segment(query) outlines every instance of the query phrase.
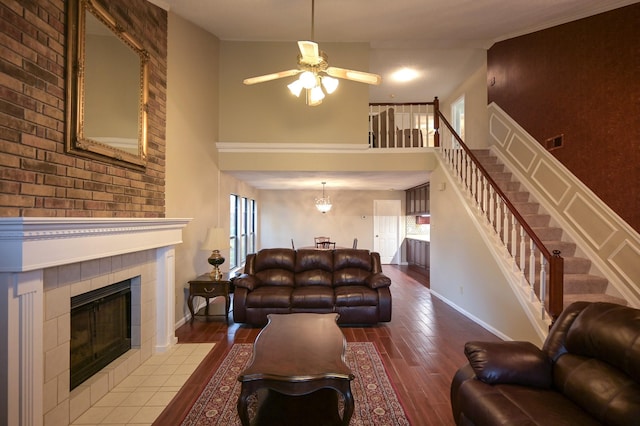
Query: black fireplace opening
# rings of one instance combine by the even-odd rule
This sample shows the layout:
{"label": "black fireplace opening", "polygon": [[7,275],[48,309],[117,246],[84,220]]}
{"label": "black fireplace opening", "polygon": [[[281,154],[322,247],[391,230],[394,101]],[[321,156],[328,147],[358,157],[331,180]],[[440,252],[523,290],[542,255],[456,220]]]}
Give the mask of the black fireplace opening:
{"label": "black fireplace opening", "polygon": [[79,295],[71,298],[71,333],[70,356],[70,389],[72,390],[131,348],[131,280],[126,280],[121,282]]}

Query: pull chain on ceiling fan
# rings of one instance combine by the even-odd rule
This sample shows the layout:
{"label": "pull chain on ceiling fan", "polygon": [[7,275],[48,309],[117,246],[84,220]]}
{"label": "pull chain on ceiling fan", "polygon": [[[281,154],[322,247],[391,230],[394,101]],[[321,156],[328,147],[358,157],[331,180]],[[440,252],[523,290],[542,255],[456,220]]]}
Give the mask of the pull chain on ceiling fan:
{"label": "pull chain on ceiling fan", "polygon": [[[326,94],[330,94],[335,91],[339,83],[338,78],[368,84],[379,85],[383,79],[378,75],[366,72],[328,66],[328,57],[324,52],[320,51],[317,43],[313,41],[298,41],[299,54],[297,60],[298,68],[255,77],[248,78],[243,81],[246,86],[292,76],[300,74],[299,78],[287,86],[294,95],[298,97],[305,88],[307,105],[314,106],[321,104]],[[311,40],[314,40],[315,24],[315,0],[311,1]]]}

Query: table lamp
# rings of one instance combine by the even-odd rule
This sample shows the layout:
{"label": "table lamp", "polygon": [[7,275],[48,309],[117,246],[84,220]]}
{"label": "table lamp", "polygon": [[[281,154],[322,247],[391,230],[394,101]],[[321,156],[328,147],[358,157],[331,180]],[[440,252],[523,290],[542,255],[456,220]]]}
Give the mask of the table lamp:
{"label": "table lamp", "polygon": [[229,246],[229,239],[225,237],[225,232],[223,228],[213,227],[208,229],[206,237],[201,247],[204,250],[211,250],[212,252],[207,261],[214,267],[210,274],[213,280],[218,280],[222,279],[222,273],[218,267],[223,264],[225,259],[220,253],[220,248]]}

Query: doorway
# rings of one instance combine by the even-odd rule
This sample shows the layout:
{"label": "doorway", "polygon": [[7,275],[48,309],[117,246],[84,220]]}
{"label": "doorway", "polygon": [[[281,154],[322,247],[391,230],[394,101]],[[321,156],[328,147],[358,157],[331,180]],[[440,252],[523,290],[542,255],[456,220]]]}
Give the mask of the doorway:
{"label": "doorway", "polygon": [[400,227],[401,207],[401,200],[374,200],[374,251],[380,253],[381,264],[398,264],[400,259],[399,231]]}

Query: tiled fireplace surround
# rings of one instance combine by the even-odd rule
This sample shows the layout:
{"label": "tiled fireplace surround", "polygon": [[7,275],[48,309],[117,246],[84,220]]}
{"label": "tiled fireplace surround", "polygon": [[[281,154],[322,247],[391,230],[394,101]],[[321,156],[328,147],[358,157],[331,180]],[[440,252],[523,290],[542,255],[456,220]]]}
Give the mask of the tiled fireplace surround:
{"label": "tiled fireplace surround", "polygon": [[[0,424],[19,425],[65,425],[70,423],[154,353],[165,351],[175,343],[175,272],[175,245],[182,242],[182,230],[190,219],[55,218],[0,218],[0,312],[3,318],[0,322],[0,347],[5,347],[0,357]],[[86,382],[69,392],[70,297],[132,277],[132,349]]]}

